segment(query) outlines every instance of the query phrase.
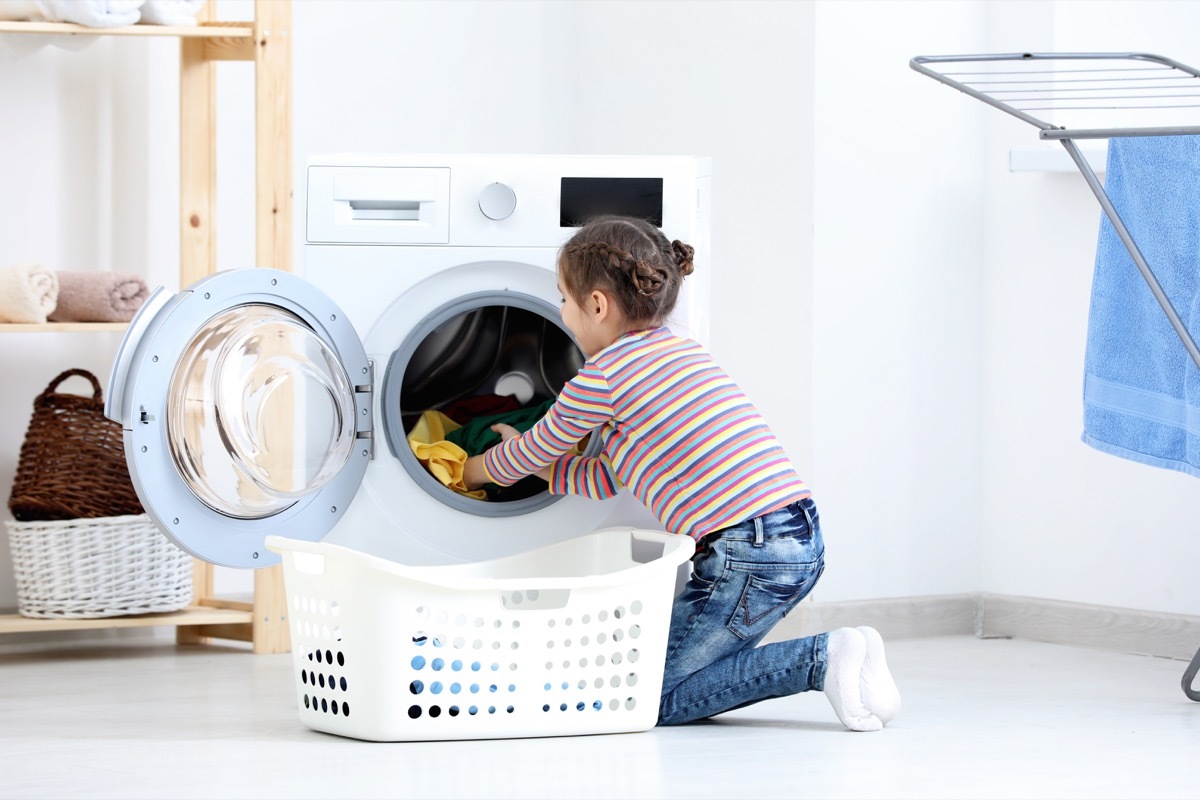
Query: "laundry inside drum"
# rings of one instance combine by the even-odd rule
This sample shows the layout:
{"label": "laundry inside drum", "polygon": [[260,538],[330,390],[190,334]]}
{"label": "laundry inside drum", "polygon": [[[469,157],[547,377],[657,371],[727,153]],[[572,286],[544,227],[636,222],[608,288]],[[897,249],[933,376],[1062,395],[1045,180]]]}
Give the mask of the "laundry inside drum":
{"label": "laundry inside drum", "polygon": [[498,304],[477,307],[456,314],[439,323],[417,344],[404,369],[399,399],[402,424],[414,456],[447,490],[480,502],[509,502],[523,500],[546,492],[546,481],[532,475],[507,488],[492,484],[471,493],[462,482],[462,468],[466,458],[486,451],[500,441],[500,435],[490,430],[490,425],[503,422],[521,431],[527,430],[543,416],[564,386],[582,368],[584,357],[570,337],[556,322],[530,309]]}

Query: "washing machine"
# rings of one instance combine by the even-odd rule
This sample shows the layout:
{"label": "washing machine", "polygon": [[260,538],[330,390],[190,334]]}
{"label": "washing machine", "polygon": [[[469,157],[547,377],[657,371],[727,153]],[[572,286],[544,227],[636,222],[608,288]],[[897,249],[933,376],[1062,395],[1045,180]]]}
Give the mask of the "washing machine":
{"label": "washing machine", "polygon": [[[399,562],[421,566],[500,557],[617,524],[657,527],[657,521],[627,492],[606,501],[551,495],[536,477],[479,500],[446,489],[415,457],[407,435],[419,414],[470,398],[512,396],[524,404],[552,399],[583,364],[583,355],[560,319],[555,267],[559,248],[584,221],[601,213],[619,213],[650,219],[668,235],[696,246],[696,267],[668,324],[680,334],[707,340],[709,161],[693,157],[344,155],[311,158],[307,168],[303,275],[264,269],[231,270],[208,277],[176,294],[157,290],[135,318],[121,343],[109,387],[106,414],[123,425],[129,470],[145,510],[165,534],[196,557],[221,565],[258,568],[279,562],[262,544],[267,535],[333,542]],[[596,452],[599,441],[588,441],[584,452]]]}

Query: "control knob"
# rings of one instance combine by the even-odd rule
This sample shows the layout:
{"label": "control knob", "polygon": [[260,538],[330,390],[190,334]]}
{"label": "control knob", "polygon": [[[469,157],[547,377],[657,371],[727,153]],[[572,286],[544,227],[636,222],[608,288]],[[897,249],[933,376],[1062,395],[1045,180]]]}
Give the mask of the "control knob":
{"label": "control knob", "polygon": [[479,196],[478,203],[481,212],[491,220],[503,220],[510,216],[516,208],[517,200],[516,195],[512,188],[503,183],[495,182],[484,187]]}

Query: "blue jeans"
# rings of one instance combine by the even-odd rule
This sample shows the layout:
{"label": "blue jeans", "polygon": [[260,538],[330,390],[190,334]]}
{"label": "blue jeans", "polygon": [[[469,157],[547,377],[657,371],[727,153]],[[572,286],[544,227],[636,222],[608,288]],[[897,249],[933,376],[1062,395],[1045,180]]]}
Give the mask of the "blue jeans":
{"label": "blue jeans", "polygon": [[659,725],[677,724],[704,718],[760,701],[823,688],[826,671],[827,634],[757,646],[768,631],[811,591],[824,569],[824,549],[817,511],[812,499],[805,500],[705,536],[693,560],[693,574],[674,603],[666,656]]}

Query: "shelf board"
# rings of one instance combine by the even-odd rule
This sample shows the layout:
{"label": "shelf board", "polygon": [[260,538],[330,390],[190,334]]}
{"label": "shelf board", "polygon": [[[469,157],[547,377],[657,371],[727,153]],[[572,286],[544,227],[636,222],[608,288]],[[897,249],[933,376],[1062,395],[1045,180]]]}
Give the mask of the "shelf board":
{"label": "shelf board", "polygon": [[129,323],[70,322],[49,322],[47,323],[0,323],[0,333],[61,332],[124,332]]}
{"label": "shelf board", "polygon": [[237,23],[201,24],[194,26],[167,26],[144,24],[107,28],[89,27],[71,23],[24,21],[0,21],[0,33],[57,34],[96,36],[164,36],[188,38],[253,38],[253,23]]}
{"label": "shelf board", "polygon": [[253,618],[253,611],[235,610],[193,606],[176,612],[90,619],[42,619],[11,615],[0,615],[0,634],[110,628],[123,628],[163,626],[221,625],[251,623]]}

